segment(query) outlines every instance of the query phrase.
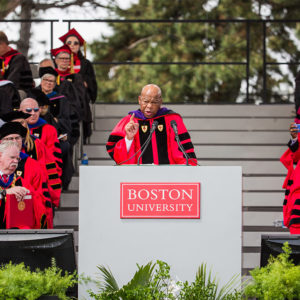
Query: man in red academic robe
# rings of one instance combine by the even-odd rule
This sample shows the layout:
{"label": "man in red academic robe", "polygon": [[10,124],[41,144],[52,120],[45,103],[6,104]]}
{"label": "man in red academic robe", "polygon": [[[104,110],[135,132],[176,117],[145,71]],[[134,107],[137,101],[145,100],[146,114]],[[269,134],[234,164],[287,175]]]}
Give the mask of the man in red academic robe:
{"label": "man in red academic robe", "polygon": [[[12,127],[6,127],[0,129],[0,136],[1,140],[0,149],[0,193],[1,197],[0,212],[0,228],[6,228],[6,218],[9,217],[9,213],[6,208],[7,195],[13,195],[18,202],[22,202],[29,193],[32,198],[33,212],[31,216],[35,220],[28,220],[28,223],[25,222],[21,228],[47,228],[46,211],[43,199],[42,182],[36,182],[40,179],[38,169],[34,170],[27,170],[25,175],[22,171],[17,169],[20,157],[19,145],[13,140],[4,140],[3,134]],[[25,209],[26,205],[24,202],[21,208]],[[36,168],[39,168],[38,163]],[[28,224],[33,224],[30,226],[26,224]]]}
{"label": "man in red academic robe", "polygon": [[58,207],[59,205],[61,193],[61,180],[57,171],[55,160],[53,156],[46,147],[42,141],[34,136],[30,135],[26,119],[31,116],[21,111],[12,111],[3,115],[2,118],[5,122],[18,122],[27,129],[27,133],[23,141],[18,141],[21,151],[29,156],[38,162],[46,175],[48,179],[47,181],[51,200],[54,207]]}
{"label": "man in red academic robe", "polygon": [[36,99],[31,98],[27,98],[21,101],[20,110],[31,115],[27,120],[27,123],[31,134],[39,139],[44,143],[46,147],[53,156],[55,160],[56,165],[59,176],[61,176],[62,172],[62,162],[60,145],[59,144],[57,131],[55,127],[49,124],[40,117],[41,109]]}
{"label": "man in red academic robe", "polygon": [[[142,156],[140,162],[143,164],[186,164],[186,160],[185,155],[187,155],[189,165],[196,165],[197,161],[192,142],[189,134],[184,124],[180,115],[164,107],[161,107],[162,103],[161,90],[157,85],[149,84],[144,87],[139,98],[140,110],[132,111],[117,124],[110,135],[106,147],[108,152],[111,157],[118,164],[137,164],[141,148],[149,137],[154,121],[157,121],[158,124],[152,136],[149,144]],[[176,141],[174,131],[170,122],[176,122],[178,131],[178,135],[182,149],[181,149]]]}

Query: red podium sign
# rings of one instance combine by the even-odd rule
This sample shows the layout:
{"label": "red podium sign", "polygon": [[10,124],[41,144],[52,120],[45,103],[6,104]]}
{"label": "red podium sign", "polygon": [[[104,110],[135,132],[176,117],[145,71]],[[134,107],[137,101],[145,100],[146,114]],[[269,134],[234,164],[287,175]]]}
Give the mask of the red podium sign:
{"label": "red podium sign", "polygon": [[200,183],[150,183],[146,182],[144,183],[120,183],[120,217],[123,218],[200,218]]}

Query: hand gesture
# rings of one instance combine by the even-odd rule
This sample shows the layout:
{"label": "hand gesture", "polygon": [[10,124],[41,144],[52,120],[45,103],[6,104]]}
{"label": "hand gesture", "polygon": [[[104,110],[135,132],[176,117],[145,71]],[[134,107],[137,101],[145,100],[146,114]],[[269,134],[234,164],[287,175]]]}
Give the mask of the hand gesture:
{"label": "hand gesture", "polygon": [[296,125],[294,122],[290,124],[290,133],[293,139],[295,139],[298,135],[298,130]]}
{"label": "hand gesture", "polygon": [[134,114],[132,114],[132,115],[129,122],[126,124],[125,128],[126,136],[128,140],[132,140],[136,134],[138,130],[139,126],[139,124],[134,122]]}
{"label": "hand gesture", "polygon": [[6,194],[11,195],[15,195],[16,199],[19,201],[23,200],[23,198],[24,198],[26,194],[30,193],[30,192],[27,188],[19,186],[17,186],[7,189],[6,190]]}

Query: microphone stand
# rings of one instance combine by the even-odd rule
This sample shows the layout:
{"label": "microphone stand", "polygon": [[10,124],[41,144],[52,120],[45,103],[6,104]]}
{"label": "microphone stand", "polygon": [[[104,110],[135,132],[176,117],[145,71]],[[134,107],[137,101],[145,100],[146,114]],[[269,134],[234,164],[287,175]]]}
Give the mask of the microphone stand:
{"label": "microphone stand", "polygon": [[137,163],[137,165],[140,165],[140,160],[142,156],[149,144],[152,137],[152,135],[156,128],[158,124],[158,121],[155,120],[152,124],[152,127],[150,131],[149,136],[146,141],[142,147],[143,147],[143,149],[141,153],[138,158]]}
{"label": "microphone stand", "polygon": [[188,160],[188,156],[183,147],[181,143],[180,142],[178,134],[177,125],[176,121],[174,120],[172,120],[171,123],[170,123],[173,130],[175,134],[175,139],[180,149],[183,153],[184,156],[186,160],[186,164],[187,166],[189,165]]}

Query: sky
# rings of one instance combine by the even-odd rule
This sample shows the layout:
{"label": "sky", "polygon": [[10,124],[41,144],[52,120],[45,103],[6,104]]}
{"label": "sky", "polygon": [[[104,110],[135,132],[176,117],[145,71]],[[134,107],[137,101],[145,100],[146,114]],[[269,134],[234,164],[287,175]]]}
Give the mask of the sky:
{"label": "sky", "polygon": [[[67,10],[55,9],[50,9],[40,14],[36,19],[57,19],[61,21],[55,22],[53,27],[54,45],[53,43],[54,48],[59,47],[63,44],[58,38],[68,31],[68,22],[62,22],[63,19],[84,19],[88,20],[95,19],[104,19],[109,18],[108,14],[105,9],[97,8],[99,9],[87,9],[83,10],[82,8],[73,6]],[[33,61],[38,62],[42,59],[50,55],[51,42],[50,41],[50,23],[32,23],[32,35],[29,55],[33,55]],[[83,23],[77,22],[79,23],[72,23],[70,28],[75,27],[78,32],[83,36],[87,43],[91,43],[92,41],[101,37],[101,34],[108,35],[112,33],[106,23],[101,23],[91,22]],[[8,36],[9,40],[16,41],[19,37],[19,30],[20,26],[19,23],[0,23],[0,30],[3,30]],[[118,0],[120,7],[124,9],[130,7],[133,3],[137,3],[139,0]],[[12,19],[14,15],[10,14],[6,19]],[[87,58],[92,59],[90,51],[88,53]]]}

